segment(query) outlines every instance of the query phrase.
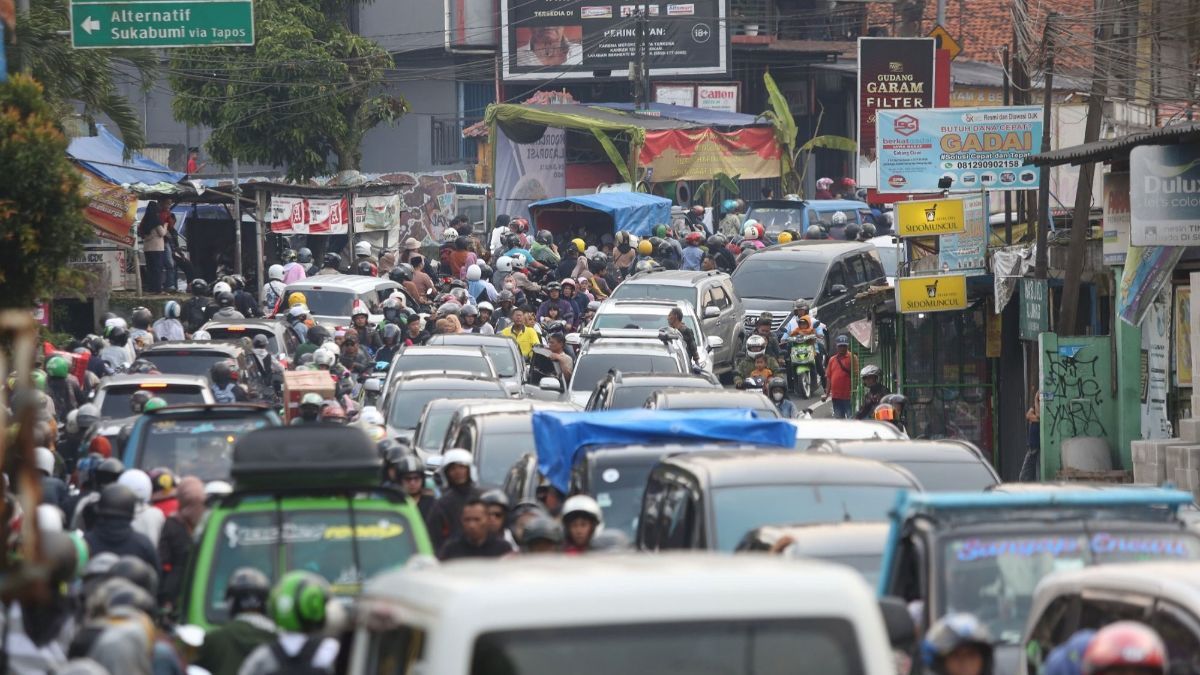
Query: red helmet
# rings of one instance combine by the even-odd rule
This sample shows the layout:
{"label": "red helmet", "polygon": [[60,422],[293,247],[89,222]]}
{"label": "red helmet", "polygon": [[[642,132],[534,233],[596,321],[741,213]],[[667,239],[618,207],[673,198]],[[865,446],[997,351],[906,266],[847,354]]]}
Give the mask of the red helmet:
{"label": "red helmet", "polygon": [[525,218],[519,217],[511,220],[509,224],[510,230],[516,232],[520,233],[528,231],[529,227],[528,221]]}
{"label": "red helmet", "polygon": [[838,183],[843,187],[852,188],[856,188],[856,183],[854,179],[847,177],[843,177]]}
{"label": "red helmet", "polygon": [[1151,672],[1166,673],[1167,656],[1164,644],[1156,632],[1143,624],[1133,621],[1121,621],[1109,625],[1098,631],[1084,653],[1081,670],[1084,675],[1101,675],[1115,668],[1140,668]]}
{"label": "red helmet", "polygon": [[691,232],[686,235],[685,240],[688,244],[693,244],[698,245],[704,241],[704,235],[699,232]]}

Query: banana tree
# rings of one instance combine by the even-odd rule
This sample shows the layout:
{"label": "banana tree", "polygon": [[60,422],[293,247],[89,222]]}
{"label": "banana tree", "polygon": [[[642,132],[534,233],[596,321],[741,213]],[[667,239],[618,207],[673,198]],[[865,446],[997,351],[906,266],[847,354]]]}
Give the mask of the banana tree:
{"label": "banana tree", "polygon": [[738,182],[740,174],[731,177],[724,173],[718,172],[710,179],[699,185],[693,195],[692,201],[702,203],[707,207],[712,207],[718,190],[722,191],[731,198],[740,195],[740,188]]}
{"label": "banana tree", "polygon": [[[771,109],[763,112],[761,116],[771,122],[774,128],[775,136],[781,150],[781,181],[784,193],[802,193],[805,174],[796,171],[800,156],[817,148],[823,148],[854,153],[858,147],[853,139],[834,135],[817,135],[797,148],[798,129],[788,104],[769,72],[764,72],[764,83]],[[823,113],[823,109],[817,124],[818,131]]]}

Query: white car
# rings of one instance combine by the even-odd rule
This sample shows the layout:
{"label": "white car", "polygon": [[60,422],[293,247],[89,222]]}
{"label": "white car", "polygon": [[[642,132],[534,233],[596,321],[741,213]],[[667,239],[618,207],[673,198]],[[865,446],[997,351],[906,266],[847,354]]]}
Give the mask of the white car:
{"label": "white car", "polygon": [[611,369],[629,373],[691,373],[690,360],[680,339],[670,337],[670,333],[647,330],[600,329],[568,336],[568,342],[581,342],[573,370],[567,400],[581,407],[586,405],[598,383]]}
{"label": "white car", "polygon": [[620,329],[657,331],[667,326],[667,316],[671,309],[678,308],[682,311],[684,324],[691,329],[695,337],[697,352],[700,358],[699,364],[704,372],[716,374],[714,360],[715,353],[724,346],[724,340],[717,336],[707,336],[704,332],[693,305],[685,301],[655,300],[632,300],[610,299],[602,303],[586,330],[605,329],[609,330]]}
{"label": "white car", "polygon": [[[387,278],[340,274],[314,276],[290,284],[285,288],[284,299],[298,291],[304,295],[313,320],[324,325],[334,327],[350,325],[352,308],[355,300],[360,300],[373,311],[395,291],[401,288],[398,283]],[[384,320],[382,314],[371,313],[368,318],[370,325],[377,325]]]}
{"label": "white car", "polygon": [[886,422],[873,420],[817,419],[791,419],[791,423],[796,426],[796,447],[800,449],[830,441],[887,440],[907,440],[908,436],[896,427]]}
{"label": "white car", "polygon": [[763,556],[727,556],[712,554],[664,554],[654,555],[523,556],[496,560],[417,564],[369,580],[359,601],[349,672],[358,675],[377,672],[464,675],[471,673],[680,673],[819,672],[826,675],[895,673],[888,627],[897,639],[910,639],[911,619],[897,617],[893,604],[878,602],[859,573],[840,565]]}

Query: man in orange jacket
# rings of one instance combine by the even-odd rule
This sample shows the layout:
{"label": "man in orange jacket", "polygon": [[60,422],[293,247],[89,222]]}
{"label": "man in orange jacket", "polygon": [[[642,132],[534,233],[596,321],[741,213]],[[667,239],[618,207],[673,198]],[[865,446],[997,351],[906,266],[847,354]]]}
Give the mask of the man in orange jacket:
{"label": "man in orange jacket", "polygon": [[832,398],[833,402],[833,417],[839,419],[848,419],[852,417],[853,411],[851,402],[852,384],[852,375],[859,369],[857,357],[849,352],[849,337],[843,334],[836,337],[836,352],[829,358],[826,368],[826,374],[828,385],[827,391],[822,397],[822,401]]}

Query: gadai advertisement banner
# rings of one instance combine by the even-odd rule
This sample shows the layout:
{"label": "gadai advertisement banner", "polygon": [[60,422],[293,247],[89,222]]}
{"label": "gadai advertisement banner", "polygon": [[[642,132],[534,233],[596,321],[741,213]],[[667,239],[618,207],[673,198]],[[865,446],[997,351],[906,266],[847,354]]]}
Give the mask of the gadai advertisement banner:
{"label": "gadai advertisement banner", "polygon": [[1200,246],[1200,144],[1146,145],[1133,148],[1130,154],[1130,226],[1132,243],[1137,246]]}
{"label": "gadai advertisement banner", "polygon": [[628,73],[630,62],[636,60],[638,13],[646,7],[647,15],[650,74],[657,76],[680,76],[706,74],[726,74],[728,53],[725,3],[721,0],[695,0],[685,3],[643,3],[632,0],[614,4],[589,3],[585,0],[566,2],[559,0],[501,0],[503,79],[508,80],[588,79],[598,76],[623,76]]}
{"label": "gadai advertisement banner", "polygon": [[858,38],[858,185],[862,187],[876,187],[876,112],[887,109],[925,109],[934,107],[934,74],[936,50],[936,41],[931,38]]}
{"label": "gadai advertisement banner", "polygon": [[1029,190],[1038,188],[1040,173],[1038,166],[1024,166],[1025,159],[1039,147],[1044,123],[1042,108],[1035,106],[988,108],[949,108],[922,110],[878,110],[875,139],[878,162],[878,191],[886,193],[930,192],[942,189],[939,184],[945,177],[951,180],[951,191],[1008,190]]}

